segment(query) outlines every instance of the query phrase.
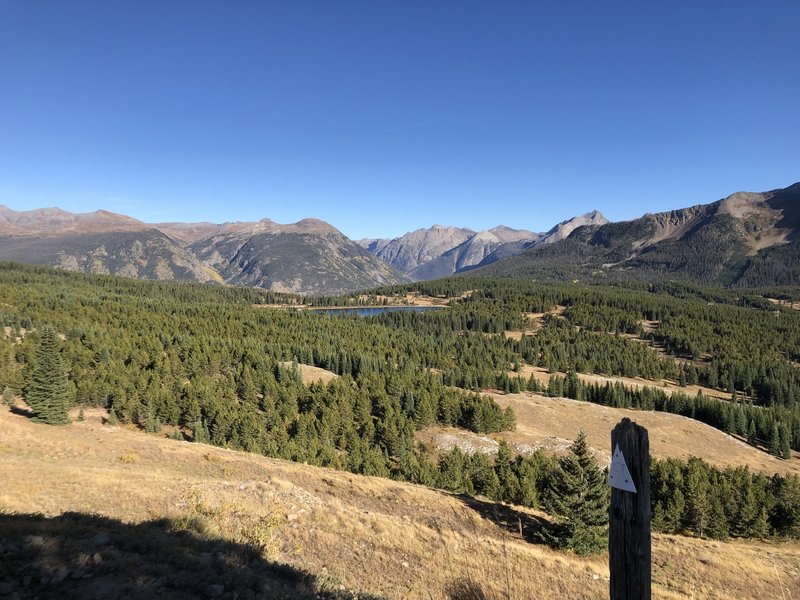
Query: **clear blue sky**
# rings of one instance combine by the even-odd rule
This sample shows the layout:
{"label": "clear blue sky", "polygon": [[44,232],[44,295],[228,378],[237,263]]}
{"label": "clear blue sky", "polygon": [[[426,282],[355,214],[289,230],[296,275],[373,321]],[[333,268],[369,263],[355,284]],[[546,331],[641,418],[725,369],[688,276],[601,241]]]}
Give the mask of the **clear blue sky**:
{"label": "clear blue sky", "polygon": [[717,199],[738,190],[762,191],[800,181],[800,3],[796,1],[482,1],[321,1],[0,0],[0,202],[18,210],[55,205],[71,211],[114,210],[145,220],[254,220],[265,217],[288,223],[310,215],[328,221],[351,237],[392,236],[436,223],[486,228],[499,224],[537,230],[596,207],[613,221]]}

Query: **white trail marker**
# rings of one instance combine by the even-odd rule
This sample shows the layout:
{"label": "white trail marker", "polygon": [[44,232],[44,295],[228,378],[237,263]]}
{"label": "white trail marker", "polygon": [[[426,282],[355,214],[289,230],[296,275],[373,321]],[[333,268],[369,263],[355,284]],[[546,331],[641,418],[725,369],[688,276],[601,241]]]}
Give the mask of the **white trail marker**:
{"label": "white trail marker", "polygon": [[608,483],[611,487],[630,492],[637,493],[637,491],[626,463],[623,455],[618,446],[616,446],[613,454],[609,472]]}

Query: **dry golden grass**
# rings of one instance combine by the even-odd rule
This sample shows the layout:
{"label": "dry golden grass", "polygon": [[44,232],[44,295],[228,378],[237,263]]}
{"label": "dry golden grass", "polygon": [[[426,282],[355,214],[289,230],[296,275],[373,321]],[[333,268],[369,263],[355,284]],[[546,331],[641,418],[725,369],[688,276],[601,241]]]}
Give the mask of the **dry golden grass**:
{"label": "dry golden grass", "polygon": [[[467,297],[472,293],[467,291],[459,297],[452,298],[428,296],[413,292],[402,296],[398,295],[390,296],[379,295],[375,296],[375,306],[382,307],[386,306],[393,307],[415,306],[420,307],[442,307],[449,306],[452,301]],[[337,310],[349,308],[366,307],[370,305],[360,305],[353,301],[352,303],[343,305],[322,307],[303,304],[252,304],[251,308],[262,309],[284,309],[291,308],[301,310]],[[357,301],[365,302],[369,300],[368,295],[358,296]]]}
{"label": "dry golden grass", "polygon": [[[651,453],[658,458],[677,458],[686,459],[690,456],[697,456],[718,467],[746,465],[755,470],[769,473],[800,474],[800,456],[794,451],[792,460],[787,461],[776,458],[712,427],[689,418],[667,413],[614,408],[561,398],[551,398],[526,392],[517,394],[488,393],[501,407],[512,407],[517,417],[516,431],[492,435],[497,439],[505,439],[515,445],[554,451],[565,450],[580,430],[585,430],[589,444],[607,461],[610,457],[610,431],[623,417],[627,417],[648,429]],[[467,438],[478,437],[468,432],[459,432],[460,436]],[[436,433],[426,432],[424,439],[429,440]]]}
{"label": "dry golden grass", "polygon": [[[101,425],[102,412],[87,409],[85,421],[62,427],[39,425],[0,409],[0,510],[58,515],[66,511],[103,515],[133,524],[160,517],[200,520],[208,535],[260,545],[266,555],[357,589],[392,598],[452,599],[454,592],[483,593],[486,598],[606,598],[608,587],[606,557],[583,559],[527,542],[543,515],[501,507],[503,525],[497,524],[491,504],[378,478],[370,478],[150,435],[126,428]],[[654,596],[660,598],[800,598],[800,544],[718,543],[657,534],[653,548]],[[136,456],[134,461],[119,460],[124,456]],[[524,523],[521,537],[517,519]]]}
{"label": "dry golden grass", "polygon": [[[300,364],[298,365],[302,382],[307,385],[318,381],[326,384],[332,380],[340,378],[337,374],[325,369],[305,364]],[[283,367],[288,369],[292,367],[292,361],[279,363]]]}
{"label": "dry golden grass", "polygon": [[[669,394],[680,392],[693,397],[699,392],[707,396],[724,400],[730,400],[731,394],[699,385],[688,385],[681,388],[676,382],[667,379],[657,380],[650,380],[639,377],[608,376],[596,374],[576,373],[577,378],[585,383],[593,384],[620,383],[629,388],[640,389],[646,387],[655,388]],[[553,375],[566,376],[564,372],[549,373],[545,368],[532,366],[525,364],[520,367],[519,372],[508,371],[508,375],[512,377],[520,376],[527,379],[532,375],[540,383],[546,386]]]}

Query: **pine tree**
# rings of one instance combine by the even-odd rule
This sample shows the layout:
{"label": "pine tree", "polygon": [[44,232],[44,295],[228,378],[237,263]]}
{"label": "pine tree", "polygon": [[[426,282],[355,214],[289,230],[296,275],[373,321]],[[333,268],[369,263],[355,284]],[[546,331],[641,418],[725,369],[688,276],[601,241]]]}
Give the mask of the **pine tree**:
{"label": "pine tree", "polygon": [[785,423],[781,425],[780,432],[780,452],[779,456],[788,461],[791,457],[791,435],[788,427]]}
{"label": "pine tree", "polygon": [[781,440],[780,431],[777,423],[773,423],[773,424],[769,441],[769,451],[772,455],[777,457],[781,457]]}
{"label": "pine tree", "polygon": [[729,527],[722,502],[722,498],[718,494],[714,494],[710,500],[708,534],[712,539],[725,540],[729,538]]}
{"label": "pine tree", "polygon": [[508,502],[514,502],[518,497],[520,492],[519,481],[511,466],[513,456],[510,448],[505,440],[502,440],[499,445],[494,469],[499,483],[499,494],[501,499]]}
{"label": "pine tree", "polygon": [[601,552],[607,545],[608,527],[608,490],[603,473],[588,448],[584,432],[581,432],[571,447],[571,453],[561,459],[550,489],[550,506],[552,511],[565,520],[554,530],[553,541],[557,546],[571,549],[579,555],[588,555]]}
{"label": "pine tree", "polygon": [[686,473],[684,479],[684,493],[686,504],[686,526],[702,538],[706,534],[711,507],[711,498],[709,498],[709,481],[703,460],[691,456],[686,466]]}
{"label": "pine tree", "polygon": [[42,329],[40,341],[35,358],[35,366],[32,372],[31,381],[27,388],[26,401],[33,411],[33,417],[35,421],[50,424],[66,424],[70,422],[68,414],[69,398],[68,374],[59,350],[59,339],[55,330],[51,326],[46,326]]}
{"label": "pine tree", "polygon": [[762,506],[759,510],[756,519],[753,524],[750,531],[750,535],[757,538],[764,539],[768,538],[770,534],[769,520],[766,508]]}
{"label": "pine tree", "polygon": [[15,393],[10,387],[6,386],[3,391],[2,396],[2,403],[10,408],[14,406],[15,398]]}
{"label": "pine tree", "polygon": [[757,434],[755,422],[753,418],[750,418],[747,429],[747,440],[749,444],[754,446],[757,445]]}
{"label": "pine tree", "polygon": [[199,419],[194,423],[193,430],[193,438],[196,443],[203,443],[207,444],[211,442],[208,428],[206,424],[203,419]]}

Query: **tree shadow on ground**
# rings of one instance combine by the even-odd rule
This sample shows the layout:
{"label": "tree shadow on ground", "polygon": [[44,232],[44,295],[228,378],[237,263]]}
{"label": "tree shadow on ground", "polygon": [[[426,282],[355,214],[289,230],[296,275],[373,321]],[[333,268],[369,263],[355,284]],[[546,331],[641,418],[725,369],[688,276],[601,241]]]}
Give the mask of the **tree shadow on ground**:
{"label": "tree shadow on ground", "polygon": [[28,408],[27,405],[23,407],[18,404],[15,404],[9,407],[10,412],[16,415],[31,418],[33,417],[33,411]]}
{"label": "tree shadow on ground", "polygon": [[529,543],[540,544],[554,547],[554,539],[559,530],[558,525],[544,518],[524,512],[512,506],[492,501],[479,499],[465,494],[457,496],[465,505],[479,513],[481,517],[494,523],[509,533],[518,537]]}
{"label": "tree shadow on ground", "polygon": [[257,550],[249,546],[216,539],[206,539],[191,531],[179,530],[167,519],[131,524],[100,516],[77,513],[66,513],[55,518],[26,514],[0,514],[0,597],[19,598],[135,599],[164,598],[229,598],[314,599],[341,600],[347,599],[378,600],[375,596],[344,591],[335,581],[327,581],[296,568],[265,560]]}

